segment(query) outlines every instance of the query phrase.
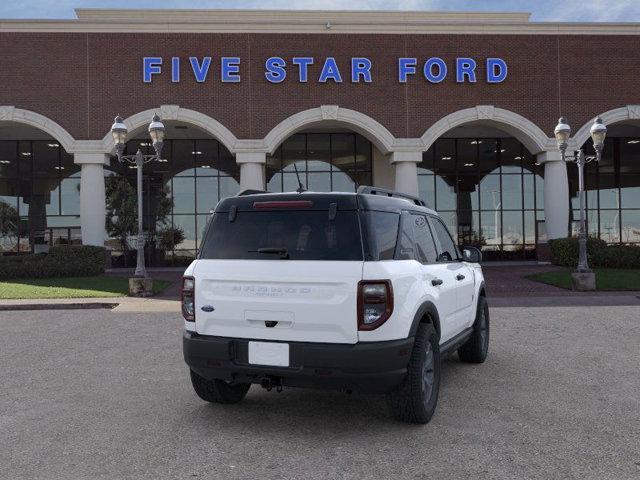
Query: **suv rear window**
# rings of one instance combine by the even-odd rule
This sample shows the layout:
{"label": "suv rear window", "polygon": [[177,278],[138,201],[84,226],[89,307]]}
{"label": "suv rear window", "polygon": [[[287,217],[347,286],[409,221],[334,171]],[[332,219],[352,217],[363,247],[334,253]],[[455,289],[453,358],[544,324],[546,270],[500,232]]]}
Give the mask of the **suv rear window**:
{"label": "suv rear window", "polygon": [[288,259],[295,260],[327,260],[354,261],[363,260],[363,255],[358,214],[354,211],[337,211],[334,219],[330,220],[328,211],[308,210],[285,210],[281,211],[240,211],[234,220],[230,222],[228,212],[215,213],[204,239],[200,259],[235,259],[268,260]]}

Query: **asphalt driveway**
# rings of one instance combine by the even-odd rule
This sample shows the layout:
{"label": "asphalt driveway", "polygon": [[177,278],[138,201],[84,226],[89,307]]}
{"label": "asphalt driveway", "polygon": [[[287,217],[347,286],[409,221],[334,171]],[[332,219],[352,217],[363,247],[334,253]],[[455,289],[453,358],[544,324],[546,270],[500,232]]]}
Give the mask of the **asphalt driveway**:
{"label": "asphalt driveway", "polygon": [[446,361],[438,410],[430,425],[414,426],[397,423],[388,416],[383,397],[289,389],[280,394],[253,387],[244,403],[234,406],[217,406],[204,403],[193,394],[181,356],[181,320],[171,313],[126,314],[103,310],[40,312],[0,312],[0,478],[133,478],[296,479],[558,478],[623,479],[640,478],[640,308],[636,306],[604,307],[492,308],[492,340],[489,360],[481,366],[462,365],[455,356]]}

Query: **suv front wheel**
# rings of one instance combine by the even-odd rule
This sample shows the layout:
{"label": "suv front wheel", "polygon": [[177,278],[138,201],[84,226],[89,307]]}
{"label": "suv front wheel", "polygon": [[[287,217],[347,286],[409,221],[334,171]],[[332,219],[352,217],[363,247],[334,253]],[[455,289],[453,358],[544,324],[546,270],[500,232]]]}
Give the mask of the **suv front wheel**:
{"label": "suv front wheel", "polygon": [[407,375],[401,385],[387,395],[387,402],[394,417],[398,420],[410,423],[417,423],[424,424],[430,421],[436,407],[440,383],[441,367],[438,336],[432,324],[426,323],[421,323],[417,332],[413,349],[407,370]]}
{"label": "suv front wheel", "polygon": [[483,363],[487,357],[489,342],[489,311],[488,304],[484,296],[479,296],[478,303],[477,312],[472,334],[469,338],[458,350],[458,355],[462,361],[470,363]]}

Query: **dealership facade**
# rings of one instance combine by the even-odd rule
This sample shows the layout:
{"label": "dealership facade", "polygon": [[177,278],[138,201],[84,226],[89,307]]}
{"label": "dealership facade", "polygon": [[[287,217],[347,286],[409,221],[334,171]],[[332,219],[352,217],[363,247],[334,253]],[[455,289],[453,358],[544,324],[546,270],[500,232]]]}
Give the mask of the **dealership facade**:
{"label": "dealership facade", "polygon": [[145,129],[156,112],[167,127],[162,159],[144,166],[144,215],[151,242],[164,252],[151,263],[192,258],[196,253],[210,211],[220,199],[246,188],[286,192],[297,188],[296,168],[308,190],[354,191],[358,185],[375,185],[419,196],[440,213],[460,243],[479,245],[490,259],[533,259],[546,240],[574,234],[579,213],[576,166],[562,161],[552,133],[559,116],[566,116],[573,129],[569,150],[592,152],[588,131],[596,115],[609,127],[602,162],[586,167],[588,233],[612,243],[640,243],[640,52],[640,24],[535,23],[521,13],[475,13],[290,11],[80,10],[73,20],[0,20],[0,255],[39,251],[60,243],[107,245],[124,266],[132,235],[126,219],[135,214],[135,169],[117,162],[110,126],[118,113],[129,129],[128,154],[152,149]]}

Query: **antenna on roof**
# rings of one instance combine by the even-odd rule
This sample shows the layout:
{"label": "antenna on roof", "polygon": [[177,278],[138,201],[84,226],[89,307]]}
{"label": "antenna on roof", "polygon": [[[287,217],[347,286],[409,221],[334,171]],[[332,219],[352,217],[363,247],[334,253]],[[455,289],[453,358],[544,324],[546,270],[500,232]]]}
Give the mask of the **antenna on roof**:
{"label": "antenna on roof", "polygon": [[299,186],[296,190],[297,193],[301,193],[306,191],[306,189],[303,185],[300,179],[299,173],[295,161],[293,164],[295,171],[297,179]]}

